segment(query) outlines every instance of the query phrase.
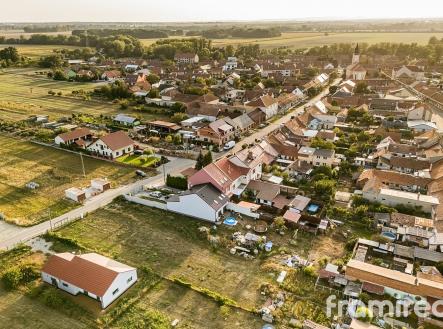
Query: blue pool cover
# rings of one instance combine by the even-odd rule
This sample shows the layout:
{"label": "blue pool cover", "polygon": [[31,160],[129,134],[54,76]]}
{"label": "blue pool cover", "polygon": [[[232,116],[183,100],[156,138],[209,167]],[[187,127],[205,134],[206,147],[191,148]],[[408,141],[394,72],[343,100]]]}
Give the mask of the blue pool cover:
{"label": "blue pool cover", "polygon": [[237,220],[233,217],[229,217],[225,219],[223,223],[226,225],[231,226],[235,226],[237,224]]}
{"label": "blue pool cover", "polygon": [[316,213],[318,211],[319,207],[319,206],[315,204],[311,204],[309,205],[307,210],[312,213]]}

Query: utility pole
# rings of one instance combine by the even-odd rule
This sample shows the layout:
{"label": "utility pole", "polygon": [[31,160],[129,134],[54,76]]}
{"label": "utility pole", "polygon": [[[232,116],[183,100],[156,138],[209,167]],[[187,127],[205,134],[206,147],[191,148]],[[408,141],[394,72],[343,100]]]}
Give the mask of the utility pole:
{"label": "utility pole", "polygon": [[85,168],[82,154],[83,153],[79,152],[81,160],[83,175],[85,177],[86,177]]}

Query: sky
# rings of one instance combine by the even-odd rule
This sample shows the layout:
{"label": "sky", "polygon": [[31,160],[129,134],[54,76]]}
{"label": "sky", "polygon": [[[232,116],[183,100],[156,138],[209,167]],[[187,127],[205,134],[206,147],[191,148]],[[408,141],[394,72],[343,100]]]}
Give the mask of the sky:
{"label": "sky", "polygon": [[315,18],[326,19],[403,18],[432,18],[443,17],[443,0],[373,0],[367,1],[345,0],[242,0],[0,0],[0,23],[15,22],[166,22],[229,21],[311,19]]}

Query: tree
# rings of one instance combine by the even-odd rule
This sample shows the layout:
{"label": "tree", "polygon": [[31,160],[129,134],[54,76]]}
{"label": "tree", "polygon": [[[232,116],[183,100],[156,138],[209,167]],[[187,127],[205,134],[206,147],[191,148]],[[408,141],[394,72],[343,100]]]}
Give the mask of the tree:
{"label": "tree", "polygon": [[56,70],[53,75],[53,78],[54,80],[63,81],[67,80],[66,76],[62,70]]}
{"label": "tree", "polygon": [[366,94],[370,93],[370,89],[369,91],[367,83],[363,82],[358,82],[355,88],[355,91],[353,91],[357,94]]}
{"label": "tree", "polygon": [[155,98],[159,98],[160,96],[159,90],[157,88],[153,88],[149,91],[148,96],[148,97],[152,99]]}
{"label": "tree", "polygon": [[196,162],[195,169],[198,170],[202,169],[204,166],[204,157],[201,151],[200,152],[196,160]]}
{"label": "tree", "polygon": [[212,163],[213,161],[212,153],[213,152],[209,151],[204,155],[203,160],[203,167],[204,167]]}
{"label": "tree", "polygon": [[158,75],[154,74],[150,74],[147,76],[147,80],[150,84],[154,84],[159,82],[160,81],[160,77]]}
{"label": "tree", "polygon": [[20,57],[16,48],[14,47],[8,47],[1,50],[0,51],[0,60],[4,60],[12,62],[18,62],[20,59]]}
{"label": "tree", "polygon": [[65,63],[60,55],[51,55],[49,56],[43,57],[39,59],[38,65],[43,68],[58,68],[63,67]]}
{"label": "tree", "polygon": [[175,112],[171,118],[171,121],[175,123],[179,123],[184,120],[188,119],[188,117],[185,113],[177,112],[176,114]]}

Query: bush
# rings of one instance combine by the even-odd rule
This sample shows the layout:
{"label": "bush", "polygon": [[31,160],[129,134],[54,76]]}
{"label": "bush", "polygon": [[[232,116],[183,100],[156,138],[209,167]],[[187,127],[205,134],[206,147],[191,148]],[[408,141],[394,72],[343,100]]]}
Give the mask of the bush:
{"label": "bush", "polygon": [[17,267],[11,268],[2,274],[2,281],[4,285],[7,290],[11,290],[15,289],[19,286],[22,279],[22,274],[20,270]]}
{"label": "bush", "polygon": [[168,173],[166,180],[166,185],[169,187],[185,190],[188,188],[188,182],[186,177],[180,176],[172,176],[169,174]]}

